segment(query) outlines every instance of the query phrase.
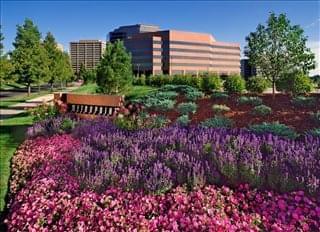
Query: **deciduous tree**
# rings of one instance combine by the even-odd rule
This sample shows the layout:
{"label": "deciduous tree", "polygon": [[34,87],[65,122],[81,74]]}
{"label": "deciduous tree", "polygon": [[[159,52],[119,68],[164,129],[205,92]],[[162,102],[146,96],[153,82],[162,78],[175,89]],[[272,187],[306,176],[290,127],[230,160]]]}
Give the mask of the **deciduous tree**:
{"label": "deciduous tree", "polygon": [[314,55],[309,48],[306,47],[306,43],[307,39],[302,28],[297,25],[292,25],[285,14],[276,15],[275,13],[271,13],[266,25],[258,24],[256,31],[251,33],[246,37],[247,45],[245,48],[245,54],[248,56],[250,64],[256,67],[261,74],[271,80],[273,84],[273,96],[275,96],[275,84],[276,80],[287,72],[300,71],[307,74],[309,70],[313,69],[315,65],[315,59]]}
{"label": "deciduous tree", "polygon": [[15,48],[12,53],[12,62],[14,66],[14,71],[18,76],[18,81],[24,84],[28,87],[28,96],[31,91],[31,83],[37,83],[40,87],[40,84],[46,82],[48,79],[49,67],[48,63],[49,63],[47,54],[41,42],[41,35],[36,25],[29,19],[25,19],[24,24],[17,26],[17,34],[15,40],[13,44]]}

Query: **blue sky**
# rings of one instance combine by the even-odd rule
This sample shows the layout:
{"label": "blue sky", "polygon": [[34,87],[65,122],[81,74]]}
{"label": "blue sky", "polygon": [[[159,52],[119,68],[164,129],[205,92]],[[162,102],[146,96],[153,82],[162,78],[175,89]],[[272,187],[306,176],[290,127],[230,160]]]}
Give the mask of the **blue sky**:
{"label": "blue sky", "polygon": [[48,31],[52,32],[58,41],[67,51],[70,41],[82,39],[100,39],[105,40],[108,32],[121,25],[142,23],[159,25],[163,29],[172,29],[211,33],[217,40],[235,42],[239,42],[243,47],[245,43],[245,36],[255,29],[258,23],[264,23],[267,19],[269,12],[286,13],[292,23],[301,25],[309,39],[310,46],[315,47],[319,54],[320,1],[314,1],[202,1],[136,1],[115,1],[111,2],[103,1],[27,1],[5,1],[1,0],[1,22],[5,39],[4,43],[6,51],[12,49],[12,43],[15,37],[16,25],[22,24],[25,17],[31,18],[38,26],[43,35]]}

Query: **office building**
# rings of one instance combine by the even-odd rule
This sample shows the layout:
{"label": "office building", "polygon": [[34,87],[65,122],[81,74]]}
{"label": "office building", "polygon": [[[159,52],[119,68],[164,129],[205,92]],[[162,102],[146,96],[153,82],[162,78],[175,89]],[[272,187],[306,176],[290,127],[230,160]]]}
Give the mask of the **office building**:
{"label": "office building", "polygon": [[133,69],[135,73],[156,74],[197,74],[203,72],[215,72],[221,75],[240,74],[240,45],[237,43],[231,43],[218,41],[210,34],[170,30],[161,30],[158,26],[139,24],[135,25],[120,27],[109,33],[109,38],[112,43],[118,39],[123,41],[127,50],[132,56]]}
{"label": "office building", "polygon": [[106,43],[100,40],[81,40],[77,42],[71,42],[70,45],[70,54],[72,67],[75,73],[78,73],[80,69],[81,64],[83,64],[86,69],[91,69],[96,67],[100,60],[102,56],[105,49]]}
{"label": "office building", "polygon": [[241,64],[241,75],[244,79],[248,80],[247,79],[252,76],[256,76],[257,74],[256,68],[250,65],[249,63],[249,59],[245,58],[243,60],[242,58],[240,62]]}

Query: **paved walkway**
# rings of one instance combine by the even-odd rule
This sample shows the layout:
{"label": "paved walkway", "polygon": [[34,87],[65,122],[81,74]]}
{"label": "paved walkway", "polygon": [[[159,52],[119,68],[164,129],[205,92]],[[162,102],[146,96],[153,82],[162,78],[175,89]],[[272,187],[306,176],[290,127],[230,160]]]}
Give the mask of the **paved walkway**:
{"label": "paved walkway", "polygon": [[24,112],[24,110],[8,109],[0,109],[0,120],[12,117],[13,116]]}
{"label": "paved walkway", "polygon": [[[0,109],[0,120],[1,120],[12,117],[18,114],[25,112],[25,110],[30,108],[34,108],[44,103],[50,103],[53,101],[54,95],[52,94],[47,94],[40,97],[32,98],[34,99],[27,100],[24,102],[19,103],[12,105],[7,109]],[[66,87],[68,88],[62,92],[69,92],[73,90],[79,88],[76,86],[72,86],[74,87]]]}

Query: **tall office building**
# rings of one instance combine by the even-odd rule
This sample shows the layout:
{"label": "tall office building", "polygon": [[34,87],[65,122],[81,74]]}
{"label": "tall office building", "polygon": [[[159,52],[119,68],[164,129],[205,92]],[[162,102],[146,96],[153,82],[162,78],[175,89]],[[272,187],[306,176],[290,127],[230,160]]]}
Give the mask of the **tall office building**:
{"label": "tall office building", "polygon": [[215,72],[221,75],[240,74],[240,45],[237,43],[230,43],[217,41],[211,34],[199,33],[170,30],[160,30],[158,26],[138,24],[137,25],[125,26],[120,27],[109,33],[109,38],[112,43],[118,39],[123,40],[126,50],[131,53],[132,57],[133,68],[135,73],[156,74],[164,73],[165,74],[189,74],[187,73],[197,74],[201,72]]}
{"label": "tall office building", "polygon": [[78,73],[80,69],[81,64],[83,64],[86,69],[91,69],[96,67],[100,60],[102,56],[105,49],[106,43],[100,40],[81,40],[77,42],[71,42],[70,45],[70,54],[72,67],[75,73]]}

